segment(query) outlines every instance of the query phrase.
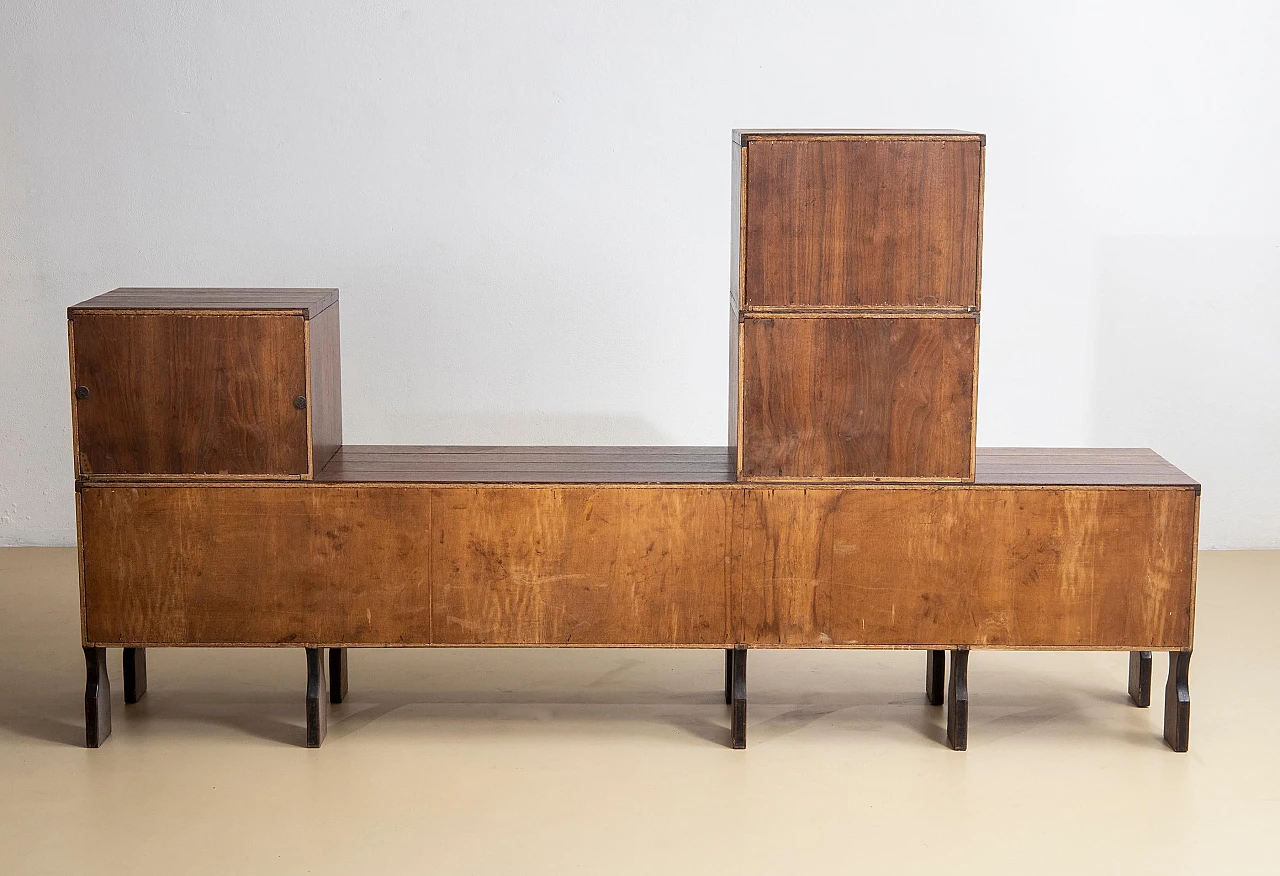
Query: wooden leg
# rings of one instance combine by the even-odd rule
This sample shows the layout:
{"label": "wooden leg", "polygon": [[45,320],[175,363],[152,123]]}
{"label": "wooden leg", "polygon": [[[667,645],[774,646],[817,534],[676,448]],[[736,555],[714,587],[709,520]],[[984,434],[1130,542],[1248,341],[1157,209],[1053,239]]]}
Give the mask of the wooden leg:
{"label": "wooden leg", "polygon": [[329,664],[330,702],[336,704],[342,703],[348,694],[348,671],[347,648],[328,648]]}
{"label": "wooden leg", "polygon": [[125,700],[126,704],[136,704],[146,694],[148,685],[146,663],[146,652],[144,648],[124,648],[123,653]]}
{"label": "wooden leg", "polygon": [[946,652],[942,650],[929,650],[927,654],[926,677],[926,694],[929,704],[936,706],[942,705],[944,701],[945,669],[945,662]]}
{"label": "wooden leg", "polygon": [[951,651],[951,659],[947,711],[947,742],[953,750],[962,751],[967,749],[967,721],[968,703],[967,680],[967,665],[969,654],[968,648],[960,648]]}
{"label": "wooden leg", "polygon": [[1129,695],[1134,705],[1143,708],[1149,707],[1151,696],[1152,652],[1148,651],[1130,651],[1128,687]]}
{"label": "wooden leg", "polygon": [[1169,673],[1166,689],[1164,732],[1164,738],[1173,750],[1179,752],[1187,752],[1189,747],[1189,727],[1190,709],[1189,686],[1189,667],[1192,651],[1179,651],[1169,653],[1170,661]]}
{"label": "wooden leg", "polygon": [[85,714],[86,718],[86,746],[90,748],[99,748],[111,734],[111,718],[110,687],[108,675],[105,648],[83,647],[86,664]]}
{"label": "wooden leg", "polygon": [[736,645],[732,652],[732,688],[731,747],[735,749],[745,749],[746,745],[746,664],[747,650],[745,645]]}
{"label": "wooden leg", "polygon": [[306,648],[307,674],[306,714],[307,722],[307,748],[319,748],[327,733],[328,699],[326,688],[324,660],[324,648]]}
{"label": "wooden leg", "polygon": [[726,649],[724,653],[725,661],[725,682],[724,689],[725,703],[728,705],[732,704],[732,694],[734,659],[734,649]]}

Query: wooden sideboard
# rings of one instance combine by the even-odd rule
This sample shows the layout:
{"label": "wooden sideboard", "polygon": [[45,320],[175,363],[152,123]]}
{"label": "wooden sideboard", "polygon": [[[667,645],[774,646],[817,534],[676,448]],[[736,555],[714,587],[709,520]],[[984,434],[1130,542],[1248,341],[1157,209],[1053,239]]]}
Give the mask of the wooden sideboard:
{"label": "wooden sideboard", "polygon": [[977,648],[1129,651],[1131,695],[1137,705],[1149,705],[1152,651],[1171,652],[1164,735],[1175,750],[1187,749],[1199,485],[1148,449],[973,449],[983,140],[974,134],[738,133],[734,159],[744,171],[736,215],[730,443],[723,447],[438,447],[342,445],[337,290],[117,290],[69,309],[88,745],[100,745],[111,732],[106,648],[124,648],[125,702],[136,702],[147,689],[146,648],[178,646],[297,647],[307,655],[307,745],[323,741],[329,704],[346,696],[348,647],[670,647],[723,649],[732,746],[746,746],[746,651],[756,648],[912,648],[926,651],[926,697],[947,707],[948,744],[967,747],[967,655]]}

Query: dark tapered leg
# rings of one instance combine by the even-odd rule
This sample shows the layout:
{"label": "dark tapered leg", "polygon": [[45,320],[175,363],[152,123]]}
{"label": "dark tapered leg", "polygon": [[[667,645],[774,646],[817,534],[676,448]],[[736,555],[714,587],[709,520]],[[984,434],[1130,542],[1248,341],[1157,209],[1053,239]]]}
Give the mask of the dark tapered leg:
{"label": "dark tapered leg", "polygon": [[1143,708],[1149,707],[1151,698],[1152,652],[1148,651],[1130,651],[1128,687],[1129,695],[1134,705]]}
{"label": "dark tapered leg", "polygon": [[86,664],[85,714],[86,718],[86,746],[92,748],[100,747],[110,735],[112,727],[111,722],[110,686],[108,677],[105,648],[83,647]]}
{"label": "dark tapered leg", "polygon": [[946,652],[942,650],[928,650],[927,655],[926,678],[926,694],[928,702],[932,705],[939,706],[943,704],[944,700],[945,670],[945,660]]}
{"label": "dark tapered leg", "polygon": [[732,688],[731,747],[735,749],[745,749],[746,745],[746,664],[747,650],[745,645],[737,645],[732,652]]}
{"label": "dark tapered leg", "polygon": [[330,702],[336,704],[342,703],[348,694],[348,671],[347,648],[330,648],[328,652],[329,658],[329,666]]}
{"label": "dark tapered leg", "polygon": [[734,649],[726,649],[724,653],[725,661],[725,676],[724,695],[726,704],[732,704],[732,693],[734,662]]}
{"label": "dark tapered leg", "polygon": [[967,648],[951,650],[951,662],[948,692],[947,717],[947,742],[953,750],[962,751],[967,748],[967,722],[968,712],[967,667],[969,652]]}
{"label": "dark tapered leg", "polygon": [[1190,710],[1189,687],[1189,665],[1191,657],[1191,651],[1170,652],[1170,666],[1166,690],[1164,738],[1173,750],[1179,752],[1187,752],[1189,747],[1189,726]]}
{"label": "dark tapered leg", "polygon": [[126,704],[136,704],[147,693],[147,685],[146,652],[144,648],[124,648],[123,653],[123,672]]}
{"label": "dark tapered leg", "polygon": [[306,744],[308,748],[319,748],[327,733],[328,699],[326,689],[324,658],[324,648],[306,648],[307,670],[307,691],[306,700],[307,740]]}

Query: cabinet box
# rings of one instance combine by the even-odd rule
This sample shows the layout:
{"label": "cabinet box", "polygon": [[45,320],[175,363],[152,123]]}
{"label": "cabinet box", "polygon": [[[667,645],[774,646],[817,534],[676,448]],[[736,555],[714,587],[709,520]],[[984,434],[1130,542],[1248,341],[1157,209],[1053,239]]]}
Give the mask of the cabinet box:
{"label": "cabinet box", "polygon": [[748,316],[739,327],[738,472],[745,480],[973,481],[974,471],[978,321],[975,314],[940,315]]}
{"label": "cabinet box", "polygon": [[68,309],[76,472],[81,478],[196,477],[310,478],[341,446],[340,358],[337,290],[327,289],[118,289]]}
{"label": "cabinet box", "polygon": [[743,309],[977,309],[979,302],[981,215],[985,137],[961,132],[736,132],[734,149],[740,187],[735,194],[738,225],[734,237],[740,290],[737,299]]}

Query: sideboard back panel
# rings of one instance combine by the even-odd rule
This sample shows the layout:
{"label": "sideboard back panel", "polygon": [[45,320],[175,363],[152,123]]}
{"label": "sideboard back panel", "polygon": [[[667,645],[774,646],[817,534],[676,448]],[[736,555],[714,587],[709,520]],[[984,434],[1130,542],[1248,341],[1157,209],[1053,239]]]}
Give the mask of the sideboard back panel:
{"label": "sideboard back panel", "polygon": [[977,308],[983,147],[978,135],[926,138],[904,136],[852,138],[826,137],[771,139],[764,135],[750,138],[747,148],[747,173],[744,307],[802,308],[806,307]]}
{"label": "sideboard back panel", "polygon": [[[988,451],[979,459],[979,483],[971,485],[764,485],[704,483],[701,470],[676,475],[689,481],[648,485],[630,472],[593,484],[465,482],[473,473],[441,458],[459,455],[458,448],[409,448],[398,476],[407,480],[413,467],[420,482],[334,482],[224,485],[86,483],[79,492],[84,643],[93,646],[202,645],[548,645],[1036,647],[1142,650],[1190,648],[1198,497],[1196,483],[1148,451]],[[479,448],[514,479],[524,467],[540,478],[551,448]],[[656,449],[596,448],[641,463]],[[667,450],[699,466],[699,448]]]}
{"label": "sideboard back panel", "polygon": [[325,642],[361,644],[430,644],[431,612],[428,572],[429,495],[427,490],[257,485],[221,486],[85,487],[80,494],[85,640],[105,643],[295,645]]}
{"label": "sideboard back panel", "polygon": [[1136,650],[1190,648],[1198,495],[1187,488],[1029,487],[920,487],[823,489],[757,489],[747,493],[734,611],[736,641],[756,646],[899,645],[1111,648]]}
{"label": "sideboard back panel", "polygon": [[728,544],[735,490],[690,487],[650,487],[198,486],[84,487],[80,498],[86,641],[117,644],[333,644],[724,645],[728,640]]}
{"label": "sideboard back panel", "polygon": [[734,491],[719,489],[617,487],[485,487],[434,490],[431,567],[435,642],[446,644],[535,644],[542,645],[605,644],[726,644],[728,635],[728,547]]}

